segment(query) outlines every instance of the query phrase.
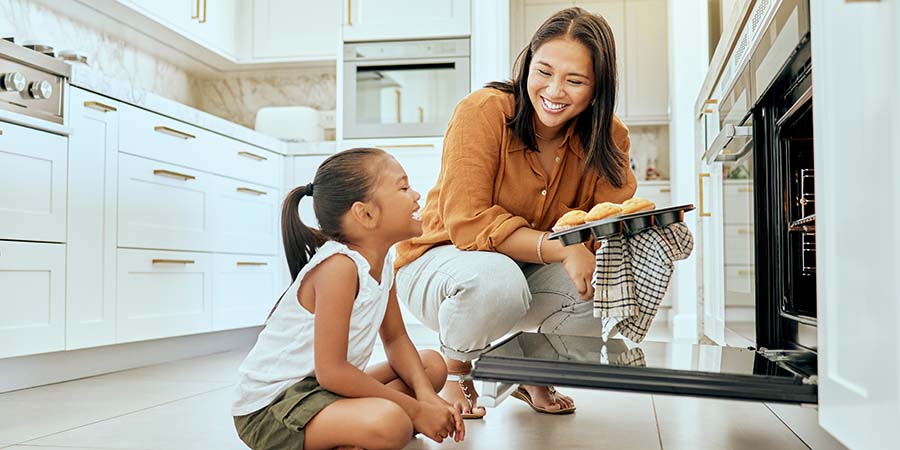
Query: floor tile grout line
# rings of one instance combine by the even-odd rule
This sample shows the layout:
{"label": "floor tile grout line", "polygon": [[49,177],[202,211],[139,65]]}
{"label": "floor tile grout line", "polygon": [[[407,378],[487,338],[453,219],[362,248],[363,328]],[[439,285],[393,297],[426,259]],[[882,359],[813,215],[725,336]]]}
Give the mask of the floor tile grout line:
{"label": "floor tile grout line", "polygon": [[10,445],[12,446],[21,445],[32,446],[36,446],[33,444],[29,445],[28,443],[31,442],[74,430],[106,421],[126,416],[145,411],[158,407],[168,405],[176,402],[193,398],[214,392],[234,387],[234,383],[229,385],[214,389],[175,399],[154,405],[95,421],[84,424],[30,439],[16,443]]}
{"label": "floor tile grout line", "polygon": [[651,399],[652,408],[653,408],[654,419],[656,424],[657,434],[659,445],[660,450],[664,450],[662,439],[662,435],[658,417],[657,409],[655,403],[655,399],[653,395],[650,395]]}
{"label": "floor tile grout line", "polygon": [[812,450],[810,446],[789,426],[787,424],[775,411],[771,409],[771,408],[766,402],[761,403],[789,430],[795,437],[809,449]]}

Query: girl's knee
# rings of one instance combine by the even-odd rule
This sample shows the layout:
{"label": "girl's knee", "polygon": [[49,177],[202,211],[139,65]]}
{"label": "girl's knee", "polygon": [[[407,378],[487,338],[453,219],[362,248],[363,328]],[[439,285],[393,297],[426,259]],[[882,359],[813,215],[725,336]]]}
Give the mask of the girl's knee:
{"label": "girl's knee", "polygon": [[436,392],[440,391],[446,381],[448,372],[446,363],[442,355],[438,352],[434,350],[421,350],[419,354],[430,382]]}
{"label": "girl's knee", "polygon": [[368,447],[375,448],[394,448],[399,449],[404,447],[413,436],[413,425],[408,415],[397,403],[384,399],[372,398],[373,405],[366,415],[358,419],[361,426],[365,428],[366,434],[372,438]]}

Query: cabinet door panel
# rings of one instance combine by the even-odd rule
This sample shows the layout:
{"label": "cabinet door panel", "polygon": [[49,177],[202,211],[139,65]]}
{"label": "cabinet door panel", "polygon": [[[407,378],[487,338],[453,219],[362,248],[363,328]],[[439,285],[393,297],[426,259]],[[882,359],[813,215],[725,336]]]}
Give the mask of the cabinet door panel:
{"label": "cabinet door panel", "polygon": [[0,317],[0,358],[63,350],[65,345],[65,245],[0,241],[0,308],[3,312]]}
{"label": "cabinet door panel", "polygon": [[668,75],[667,66],[668,54],[666,0],[630,0],[625,3],[625,39],[627,43],[626,57],[626,85],[620,88],[627,103],[627,116],[633,121],[668,121]]}
{"label": "cabinet door panel", "polygon": [[414,2],[403,0],[348,0],[344,6],[343,19],[343,40],[347,42],[390,39],[433,38],[441,37],[466,36],[470,34],[470,0],[422,0]]}
{"label": "cabinet door panel", "polygon": [[[253,6],[253,58],[259,59],[299,58],[304,59],[335,59],[339,42],[340,18],[340,2],[336,1],[325,2],[306,0],[255,0]],[[303,27],[297,26],[296,17],[304,17]]]}
{"label": "cabinet door panel", "polygon": [[251,255],[215,255],[214,262],[213,287],[213,330],[219,330],[262,325],[281,291],[278,287],[278,269],[276,258]]}
{"label": "cabinet door panel", "polygon": [[118,249],[117,343],[175,336],[209,331],[211,327],[211,299],[212,255],[197,253]]}
{"label": "cabinet door panel", "polygon": [[117,214],[116,183],[118,160],[118,112],[106,106],[117,108],[122,105],[115,101],[72,87],[70,102],[71,127],[76,130],[69,139],[68,237],[67,247],[66,324],[66,349],[74,349],[115,343],[115,291],[116,219]]}
{"label": "cabinet door panel", "polygon": [[0,121],[0,190],[0,239],[64,242],[66,237],[66,217],[67,141],[65,137],[6,123]]}
{"label": "cabinet door panel", "polygon": [[274,255],[276,251],[275,244],[281,241],[278,232],[278,222],[280,217],[279,202],[279,192],[275,189],[219,177],[216,181],[213,218],[215,234],[213,248],[217,251]]}

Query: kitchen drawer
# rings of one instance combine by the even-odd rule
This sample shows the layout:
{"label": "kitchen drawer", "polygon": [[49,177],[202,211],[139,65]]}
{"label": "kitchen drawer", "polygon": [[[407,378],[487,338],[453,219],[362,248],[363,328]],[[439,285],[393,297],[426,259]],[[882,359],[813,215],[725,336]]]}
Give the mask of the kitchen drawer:
{"label": "kitchen drawer", "polygon": [[214,171],[226,176],[271,187],[278,187],[282,186],[283,168],[283,156],[268,151],[245,143],[222,136],[216,135],[214,139],[216,143],[215,158],[210,163],[215,164]]}
{"label": "kitchen drawer", "polygon": [[727,306],[755,306],[754,285],[755,281],[753,266],[745,265],[725,265],[725,302]]}
{"label": "kitchen drawer", "polygon": [[117,250],[117,343],[184,335],[210,331],[212,318],[211,297],[213,262],[213,255],[199,253],[121,249]]}
{"label": "kitchen drawer", "polygon": [[197,169],[209,168],[214,160],[214,149],[217,144],[214,133],[141,109],[127,105],[121,109],[119,151],[152,159]]}
{"label": "kitchen drawer", "polygon": [[215,251],[235,253],[249,253],[271,255],[277,253],[276,245],[280,245],[280,192],[276,189],[221,177],[215,177],[212,220],[213,238],[212,247]]}
{"label": "kitchen drawer", "polygon": [[247,255],[231,255],[215,254],[214,259],[213,290],[213,330],[221,330],[259,325],[263,324],[281,291],[278,258]]}
{"label": "kitchen drawer", "polygon": [[753,223],[754,219],[753,214],[753,189],[751,181],[731,181],[725,180],[723,189],[724,223],[729,224],[740,224]]}
{"label": "kitchen drawer", "polygon": [[0,316],[0,358],[63,350],[65,345],[65,271],[66,246],[61,244],[35,243],[0,241]]}
{"label": "kitchen drawer", "polygon": [[126,247],[204,251],[211,251],[213,247],[215,220],[214,222],[213,203],[217,182],[213,175],[120,153],[119,157],[118,232],[118,247]]}
{"label": "kitchen drawer", "polygon": [[724,226],[724,236],[725,248],[724,250],[725,264],[748,265],[754,265],[754,245],[753,226],[748,224],[740,225],[730,224]]}
{"label": "kitchen drawer", "polygon": [[0,121],[0,239],[57,242],[66,241],[67,181],[67,137],[6,123]]}

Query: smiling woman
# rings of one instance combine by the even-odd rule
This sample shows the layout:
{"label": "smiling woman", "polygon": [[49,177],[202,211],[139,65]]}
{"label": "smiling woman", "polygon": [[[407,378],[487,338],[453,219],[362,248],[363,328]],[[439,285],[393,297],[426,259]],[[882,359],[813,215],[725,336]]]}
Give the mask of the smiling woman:
{"label": "smiling woman", "polygon": [[[489,344],[513,330],[529,329],[568,335],[599,334],[602,325],[593,317],[591,277],[596,263],[593,250],[581,245],[566,247],[545,237],[560,216],[574,209],[587,210],[599,202],[619,203],[633,196],[637,183],[627,164],[630,144],[627,129],[613,113],[617,91],[615,45],[610,27],[603,18],[579,8],[568,8],[547,19],[520,55],[512,81],[494,82],[468,96],[457,105],[445,135],[440,176],[422,211],[423,236],[397,244],[397,296],[421,322],[439,332],[451,377],[441,394],[469,418],[483,417],[484,409],[476,407],[477,395],[471,382],[461,377]],[[573,400],[549,387],[525,387],[517,396],[539,412],[558,414],[575,411]]]}

